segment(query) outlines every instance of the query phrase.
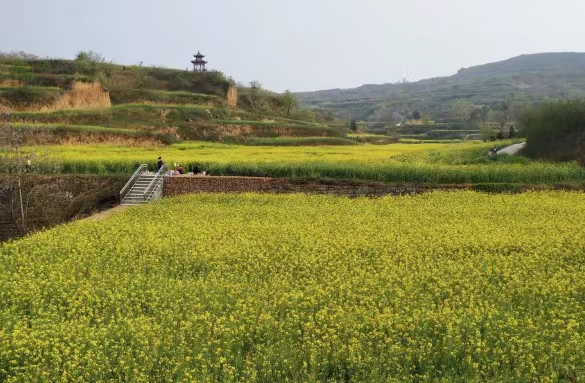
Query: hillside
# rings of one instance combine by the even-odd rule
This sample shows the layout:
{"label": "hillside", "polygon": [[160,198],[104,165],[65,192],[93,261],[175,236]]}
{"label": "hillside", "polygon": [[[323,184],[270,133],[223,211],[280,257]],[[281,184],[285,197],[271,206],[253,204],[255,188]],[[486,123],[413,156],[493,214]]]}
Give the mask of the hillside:
{"label": "hillside", "polygon": [[416,110],[435,118],[448,118],[454,103],[460,100],[468,100],[477,105],[487,105],[495,108],[507,98],[511,98],[516,102],[536,102],[551,98],[560,98],[585,96],[585,53],[544,53],[531,55],[523,55],[505,61],[461,69],[453,76],[429,79],[411,83],[367,85],[352,89],[336,89],[313,92],[296,93],[304,106],[332,110],[339,118],[375,121],[388,121],[396,119],[398,115],[407,116]]}
{"label": "hillside", "polygon": [[343,137],[345,132],[318,122],[315,113],[287,107],[282,95],[259,89],[237,89],[234,81],[218,71],[198,72],[156,67],[121,65],[106,62],[100,55],[93,52],[80,52],[75,60],[44,59],[24,54],[0,54],[0,136],[7,130],[18,130],[25,144],[36,145],[65,143],[70,144],[114,143],[134,146],[171,143],[177,140],[235,141],[245,143],[255,138],[306,137],[335,138]]}

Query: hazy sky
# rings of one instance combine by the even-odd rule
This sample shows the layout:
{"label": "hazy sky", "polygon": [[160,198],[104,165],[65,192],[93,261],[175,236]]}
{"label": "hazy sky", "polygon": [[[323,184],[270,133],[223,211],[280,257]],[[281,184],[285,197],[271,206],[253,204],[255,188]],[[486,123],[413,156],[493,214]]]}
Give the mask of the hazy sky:
{"label": "hazy sky", "polygon": [[459,68],[505,59],[525,53],[552,51],[585,51],[585,2],[579,0],[260,0],[0,0],[0,51],[22,50],[42,56],[73,58],[79,50],[93,50],[118,63],[135,64],[143,60],[144,64],[180,68],[190,67],[191,56],[198,50],[207,55],[211,68],[220,70],[242,82],[258,80],[267,88],[278,91],[286,89],[297,91],[354,87],[364,84],[394,82],[405,78],[412,80],[454,74]]}

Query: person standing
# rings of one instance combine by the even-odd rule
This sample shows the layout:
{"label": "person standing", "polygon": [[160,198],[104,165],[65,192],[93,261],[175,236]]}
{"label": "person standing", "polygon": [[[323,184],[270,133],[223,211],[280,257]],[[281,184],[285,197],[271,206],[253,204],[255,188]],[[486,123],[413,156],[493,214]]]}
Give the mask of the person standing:
{"label": "person standing", "polygon": [[157,172],[163,167],[164,163],[162,160],[162,157],[158,157],[157,166]]}

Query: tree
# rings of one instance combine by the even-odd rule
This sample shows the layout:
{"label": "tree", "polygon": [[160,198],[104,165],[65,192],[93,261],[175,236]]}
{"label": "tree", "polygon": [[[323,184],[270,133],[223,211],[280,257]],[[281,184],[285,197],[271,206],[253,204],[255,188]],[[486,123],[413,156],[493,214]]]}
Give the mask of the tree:
{"label": "tree", "polygon": [[260,100],[260,96],[262,88],[262,84],[259,81],[255,80],[250,82],[250,88],[249,93],[247,97],[253,112],[255,113],[259,105]]}
{"label": "tree", "polygon": [[481,120],[482,122],[486,122],[487,121],[489,117],[489,112],[490,114],[491,110],[487,105],[483,105],[481,109]]}
{"label": "tree", "polygon": [[456,119],[461,122],[465,122],[469,121],[471,114],[475,108],[472,102],[468,100],[461,100],[452,105],[452,113]]}
{"label": "tree", "polygon": [[108,71],[105,65],[106,60],[104,56],[93,51],[79,51],[74,61],[77,71],[82,74],[88,76],[94,80],[99,80],[103,86],[106,86],[112,71]]}
{"label": "tree", "polygon": [[335,120],[335,116],[333,111],[328,109],[328,110],[325,111],[323,115],[323,119],[328,122],[333,121]]}
{"label": "tree", "polygon": [[413,119],[415,120],[419,120],[421,119],[421,115],[420,111],[416,110],[415,110],[412,115]]}
{"label": "tree", "polygon": [[354,119],[353,118],[350,122],[349,128],[352,132],[356,133],[358,129],[357,121]]}
{"label": "tree", "polygon": [[509,130],[508,137],[510,139],[512,139],[516,137],[516,131],[514,126],[511,126]]}
{"label": "tree", "polygon": [[[7,174],[6,178],[10,194],[9,199],[14,202],[10,204],[10,215],[15,217],[14,223],[22,236],[30,231],[27,223],[26,214],[28,207],[28,201],[30,201],[30,193],[27,199],[23,194],[23,176],[27,173],[32,172],[40,162],[39,158],[33,153],[23,153],[22,148],[26,141],[26,131],[22,128],[16,128],[9,126],[0,126],[0,173]],[[11,183],[16,186],[10,187]]]}
{"label": "tree", "polygon": [[285,90],[285,91],[281,97],[281,101],[287,116],[290,116],[291,112],[298,108],[299,102],[297,97],[293,93],[288,90]]}
{"label": "tree", "polygon": [[551,160],[576,160],[585,165],[585,100],[581,99],[565,100],[543,103],[539,107],[526,111],[519,120],[520,134],[526,138],[526,146],[523,152],[532,157]]}
{"label": "tree", "polygon": [[144,66],[142,60],[138,65],[136,70],[135,73],[135,83],[138,90],[142,91],[146,83],[149,79],[151,75],[150,71]]}

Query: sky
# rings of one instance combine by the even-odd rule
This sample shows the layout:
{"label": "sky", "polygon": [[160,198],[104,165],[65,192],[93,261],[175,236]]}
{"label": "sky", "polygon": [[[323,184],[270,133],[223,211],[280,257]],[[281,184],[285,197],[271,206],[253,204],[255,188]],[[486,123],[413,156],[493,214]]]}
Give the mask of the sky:
{"label": "sky", "polygon": [[523,54],[543,52],[585,52],[585,25],[582,21],[585,5],[583,0],[404,0],[75,0],[0,0],[0,51],[24,51],[44,57],[73,58],[80,50],[94,50],[114,62],[130,65],[140,63],[181,69],[191,67],[192,57],[199,49],[209,62],[209,68],[222,71],[239,82],[260,81],[265,88],[280,92],[286,89],[297,92],[325,89],[356,87],[365,84],[411,81],[454,74],[460,68],[502,60]]}

